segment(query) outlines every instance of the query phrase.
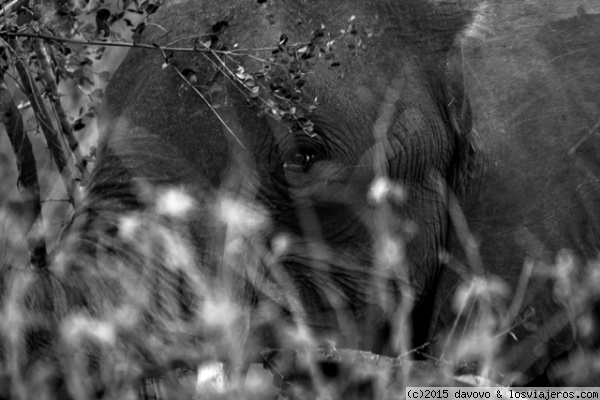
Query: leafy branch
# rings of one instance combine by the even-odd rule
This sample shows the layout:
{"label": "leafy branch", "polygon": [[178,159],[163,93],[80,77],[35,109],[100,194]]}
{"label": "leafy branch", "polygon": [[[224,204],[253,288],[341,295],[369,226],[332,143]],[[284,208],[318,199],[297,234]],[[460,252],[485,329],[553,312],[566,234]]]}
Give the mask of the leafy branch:
{"label": "leafy branch", "polygon": [[[4,125],[16,160],[18,172],[18,186],[25,211],[23,221],[28,230],[28,244],[31,264],[38,269],[45,268],[48,249],[45,240],[42,217],[42,206],[47,200],[41,198],[42,174],[38,174],[36,166],[40,160],[49,156],[64,185],[69,203],[73,209],[79,204],[77,185],[87,179],[86,163],[94,156],[84,156],[75,133],[85,127],[84,119],[95,117],[94,105],[89,103],[102,97],[101,89],[97,89],[88,69],[95,61],[101,59],[106,46],[111,46],[103,38],[115,41],[120,40],[120,35],[111,29],[117,21],[124,21],[127,26],[133,27],[129,14],[147,16],[156,10],[157,5],[153,0],[129,1],[120,2],[122,12],[111,13],[103,1],[86,4],[87,9],[77,8],[80,3],[60,2],[35,2],[28,0],[16,0],[0,5],[0,108],[2,112],[0,121]],[[32,144],[26,131],[24,117],[17,98],[25,97],[35,119],[35,129],[40,132],[48,151],[48,156],[34,152]],[[64,109],[63,92],[70,87],[78,88],[89,97],[87,104],[81,104],[78,118],[72,118],[72,110]],[[98,49],[84,43],[102,43]],[[72,82],[75,86],[61,86],[62,82]],[[81,97],[74,93],[70,93],[70,97]],[[100,77],[108,78],[103,72]]]}
{"label": "leafy branch", "polygon": [[[86,119],[95,118],[94,102],[103,98],[102,89],[97,87],[95,76],[106,83],[111,72],[96,73],[91,69],[110,47],[134,48],[162,52],[165,66],[174,67],[177,73],[211,110],[236,141],[244,146],[219,112],[224,103],[226,87],[218,79],[199,83],[199,75],[191,68],[179,67],[174,57],[175,53],[201,53],[213,67],[218,75],[223,77],[250,102],[256,106],[259,114],[283,123],[292,131],[315,135],[310,115],[318,106],[318,99],[310,97],[304,90],[307,74],[314,73],[317,62],[326,62],[330,68],[339,68],[341,64],[336,57],[336,46],[347,47],[357,55],[362,46],[362,37],[367,32],[356,29],[352,17],[348,22],[348,28],[335,38],[322,27],[314,30],[309,40],[292,44],[284,34],[273,47],[241,49],[224,42],[222,33],[229,27],[226,21],[217,22],[210,33],[202,33],[164,45],[139,43],[139,35],[150,26],[161,27],[148,21],[148,17],[157,10],[159,3],[155,0],[125,0],[118,3],[117,12],[103,0],[87,3],[39,3],[23,0],[4,3],[0,10],[0,81],[9,76],[16,82],[16,89],[7,89],[0,93],[2,109],[8,117],[3,120],[12,138],[23,144],[12,144],[20,173],[21,190],[31,206],[30,213],[40,226],[41,214],[40,181],[34,167],[40,155],[28,150],[26,134],[16,121],[16,102],[14,98],[18,91],[27,98],[47,147],[66,190],[69,203],[73,208],[78,206],[77,186],[88,179],[86,164],[94,156],[83,154],[76,133],[86,127]],[[64,110],[61,82],[71,82],[87,97],[74,118],[71,110]],[[37,242],[30,249],[32,263],[37,266],[44,266],[45,244]],[[131,40],[125,40],[115,27],[117,22],[123,22],[130,30]],[[258,62],[258,69],[250,72],[245,65],[244,60]],[[190,47],[177,46],[185,42],[192,42]],[[78,4],[84,4],[87,9],[80,9]]]}
{"label": "leafy branch", "polygon": [[[164,60],[163,68],[169,65],[176,67],[178,73],[202,98],[211,108],[231,134],[235,137],[232,131],[218,115],[217,109],[221,106],[219,99],[224,97],[225,87],[217,81],[204,86],[193,86],[199,81],[196,72],[190,68],[178,69],[178,62],[174,62],[173,54],[179,50],[203,52],[208,62],[240,91],[251,102],[258,108],[260,114],[284,123],[291,131],[304,133],[310,136],[315,136],[314,127],[309,115],[318,108],[318,99],[308,96],[303,89],[306,82],[306,76],[315,70],[316,62],[324,60],[330,68],[339,68],[341,64],[336,57],[336,42],[342,43],[358,55],[363,47],[361,35],[354,25],[352,17],[348,22],[348,28],[342,31],[340,36],[336,38],[326,32],[324,26],[314,30],[310,41],[290,44],[287,35],[282,34],[276,46],[258,49],[230,49],[227,43],[223,42],[220,35],[227,27],[226,23],[220,24],[219,29],[213,28],[216,33],[187,39],[195,39],[192,48],[180,48],[153,46],[163,52]],[[260,68],[254,71],[249,71],[242,65],[245,57],[259,62]],[[255,53],[268,52],[267,56],[261,58]],[[201,41],[200,37],[207,37],[206,41]],[[204,94],[197,88],[203,88]]]}

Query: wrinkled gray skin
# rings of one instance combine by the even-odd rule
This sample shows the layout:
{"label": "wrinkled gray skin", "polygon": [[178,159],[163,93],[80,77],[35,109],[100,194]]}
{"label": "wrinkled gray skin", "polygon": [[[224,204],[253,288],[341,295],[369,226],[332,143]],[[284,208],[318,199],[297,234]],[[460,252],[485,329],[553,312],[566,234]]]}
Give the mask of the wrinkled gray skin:
{"label": "wrinkled gray skin", "polygon": [[[471,11],[447,1],[435,6],[420,0],[384,1],[283,1],[179,1],[162,7],[151,19],[165,30],[149,25],[137,42],[163,45],[208,32],[220,20],[228,23],[219,39],[246,49],[274,47],[284,32],[293,43],[310,39],[312,31],[324,23],[327,32],[339,33],[354,14],[357,26],[370,29],[374,35],[361,37],[367,49],[357,57],[341,46],[336,55],[342,67],[330,68],[325,61],[318,62],[307,78],[304,94],[320,101],[311,119],[318,137],[310,138],[258,113],[229,81],[216,73],[205,54],[175,54],[179,69],[194,68],[201,92],[215,79],[226,86],[226,101],[217,110],[224,124],[197,94],[185,84],[172,67],[162,69],[163,57],[159,51],[132,50],[108,87],[106,104],[107,138],[89,188],[88,210],[124,212],[139,207],[133,181],[186,187],[202,202],[218,193],[234,194],[268,212],[269,228],[259,233],[266,249],[272,239],[283,233],[293,241],[280,261],[305,309],[307,322],[318,336],[334,339],[339,347],[354,347],[388,353],[397,351],[388,338],[398,327],[396,309],[403,303],[402,272],[407,266],[414,295],[413,340],[415,346],[447,333],[456,318],[451,299],[460,279],[455,271],[483,268],[487,276],[497,275],[515,292],[525,258],[536,261],[536,269],[549,270],[558,249],[569,248],[582,260],[595,256],[598,249],[598,213],[597,156],[590,138],[573,156],[566,153],[579,136],[560,125],[560,111],[506,123],[503,136],[491,129],[474,132],[462,68],[461,35],[472,19]],[[549,360],[572,346],[574,335],[547,279],[531,278],[521,310],[535,307],[535,333],[517,326],[506,340],[507,368],[525,373],[525,381],[541,374]],[[379,270],[373,254],[381,253],[376,241],[385,228],[405,243],[405,256],[391,272]],[[392,203],[382,222],[382,206],[369,201],[369,188],[377,174],[387,176],[405,190],[406,198]],[[210,269],[218,231],[202,217],[189,221],[204,267]],[[464,255],[465,230],[455,229],[448,208],[459,221],[463,211],[474,238],[480,243],[481,265]],[[256,325],[251,334],[260,345],[278,345],[269,329]],[[301,169],[292,165],[315,149],[325,149]],[[515,93],[544,99],[532,86],[515,88]],[[261,64],[247,58],[242,61],[247,71],[257,70]],[[425,350],[439,355],[445,338]],[[381,291],[390,295],[386,303],[374,299]],[[548,96],[548,107],[567,106]],[[374,274],[388,283],[375,287]],[[245,148],[239,145],[224,125],[232,130]],[[190,39],[179,44],[189,47]]]}

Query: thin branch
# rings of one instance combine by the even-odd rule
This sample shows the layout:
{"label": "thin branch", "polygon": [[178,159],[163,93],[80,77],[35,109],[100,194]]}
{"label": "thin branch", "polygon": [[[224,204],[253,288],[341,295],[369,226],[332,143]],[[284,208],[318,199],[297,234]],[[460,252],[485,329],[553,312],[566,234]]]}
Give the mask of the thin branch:
{"label": "thin branch", "polygon": [[66,138],[71,154],[74,158],[74,161],[78,171],[82,174],[85,170],[83,163],[83,156],[79,147],[79,144],[73,133],[71,125],[68,121],[66,113],[60,100],[60,96],[56,82],[56,78],[51,68],[50,59],[46,46],[42,40],[34,40],[34,48],[43,73],[40,75],[44,83],[51,93],[49,97],[56,113],[60,128],[64,138]]}
{"label": "thin branch", "polygon": [[410,350],[403,353],[397,356],[396,359],[400,360],[401,359],[405,357],[414,353],[418,353],[425,348],[431,345],[431,342],[428,341],[423,344]]}
{"label": "thin branch", "polygon": [[[218,69],[222,68],[226,70],[227,73],[223,73],[223,76],[230,81],[233,85],[243,96],[248,97],[249,95],[242,88],[242,87],[247,89],[247,87],[242,80],[237,77],[227,66],[223,60],[211,49],[211,54],[219,61],[218,65],[212,58],[207,55],[203,53],[203,56],[214,66]],[[277,122],[282,122],[270,113],[265,113],[265,117],[266,116]],[[269,104],[262,98],[258,97],[253,100],[259,101],[265,105]],[[260,61],[267,62],[266,60],[262,60],[255,58]],[[286,100],[276,95],[275,96],[281,99]]]}
{"label": "thin branch", "polygon": [[[175,44],[176,43],[182,42],[188,40],[196,39],[202,36],[211,36],[215,34],[199,34],[201,35],[197,35],[180,38],[170,42],[164,47],[169,47]],[[162,29],[164,30],[165,29],[161,27],[161,29]],[[166,29],[165,32],[167,32]]]}
{"label": "thin branch", "polygon": [[233,137],[237,142],[243,149],[248,149],[244,145],[222,118],[202,93],[193,85],[189,81],[179,70],[178,68],[174,67],[175,70],[181,78],[185,81],[188,86],[194,90],[199,97],[203,100],[225,128]]}
{"label": "thin branch", "polygon": [[[37,120],[45,139],[52,158],[55,162],[66,189],[67,193],[72,205],[74,205],[73,188],[73,183],[74,171],[70,168],[60,141],[49,116],[46,108],[26,65],[18,56],[15,56],[15,67],[21,80],[25,93],[29,100],[34,111]],[[13,47],[16,45],[16,40],[12,39],[10,44],[14,51],[19,51]]]}
{"label": "thin branch", "polygon": [[29,250],[31,264],[38,269],[44,269],[47,264],[47,255],[41,210],[40,189],[36,166],[35,158],[29,137],[25,134],[21,115],[10,93],[7,88],[3,78],[0,78],[0,107],[3,111],[1,121],[5,126],[16,160],[18,171],[18,184],[23,205],[26,209],[26,221],[28,232],[27,242]]}
{"label": "thin branch", "polygon": [[13,0],[12,2],[6,3],[3,2],[2,9],[0,9],[0,16],[6,16],[12,9],[13,8],[18,8],[23,4],[24,4],[30,1],[28,0]]}
{"label": "thin branch", "polygon": [[241,52],[258,51],[271,51],[276,49],[276,47],[255,49],[220,50],[192,47],[175,47],[161,46],[150,44],[144,44],[125,42],[112,42],[89,40],[83,40],[67,38],[58,36],[48,35],[40,33],[14,32],[0,31],[0,35],[16,38],[21,37],[35,38],[42,39],[64,43],[95,46],[123,47],[132,48],[138,48],[151,50],[179,52],[213,52],[223,54],[227,54],[236,56],[241,55],[245,56],[248,55]]}
{"label": "thin branch", "polygon": [[202,99],[208,106],[215,115],[223,125],[226,129],[234,138],[242,148],[247,149],[244,145],[222,118],[202,93],[194,86],[185,77],[176,67],[175,70],[179,75]]}
{"label": "thin branch", "polygon": [[520,310],[527,291],[528,286],[532,273],[534,265],[533,261],[529,260],[526,260],[521,271],[518,285],[512,301],[510,307],[505,325],[511,324],[517,317]]}
{"label": "thin branch", "polygon": [[41,203],[61,203],[70,202],[70,200],[68,199],[47,199],[45,200],[41,200]]}

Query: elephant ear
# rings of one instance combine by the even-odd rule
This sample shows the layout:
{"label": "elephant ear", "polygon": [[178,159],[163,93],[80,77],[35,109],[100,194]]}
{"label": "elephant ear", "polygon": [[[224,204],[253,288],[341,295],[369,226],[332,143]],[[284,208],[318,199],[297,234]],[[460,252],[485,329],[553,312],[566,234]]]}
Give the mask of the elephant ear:
{"label": "elephant ear", "polygon": [[[471,195],[476,188],[474,184],[483,170],[483,161],[480,141],[472,126],[472,115],[471,106],[465,86],[465,81],[463,67],[463,49],[473,39],[477,40],[485,28],[485,11],[486,3],[482,3],[475,7],[464,2],[452,3],[460,10],[453,12],[447,9],[452,6],[447,1],[437,1],[444,4],[439,6],[443,15],[455,24],[451,43],[449,37],[440,39],[439,48],[443,49],[444,55],[440,61],[441,73],[443,77],[445,94],[442,98],[445,103],[441,105],[446,113],[454,142],[453,158],[446,172],[446,179],[451,189],[463,203],[467,195]],[[457,14],[463,16],[463,21],[460,25]]]}
{"label": "elephant ear", "polygon": [[459,199],[464,199],[475,181],[477,173],[481,171],[481,162],[478,141],[472,130],[472,116],[470,103],[466,92],[463,71],[463,48],[470,38],[476,38],[484,28],[485,3],[475,4],[469,1],[423,0],[394,1],[394,15],[398,18],[399,36],[406,39],[405,43],[414,43],[416,53],[423,59],[433,90],[437,97],[441,113],[446,119],[446,123],[450,127],[454,148],[453,157],[445,173],[447,183]]}
{"label": "elephant ear", "polygon": [[472,127],[472,114],[470,102],[464,86],[464,80],[462,68],[462,54],[461,49],[454,49],[447,53],[447,61],[444,73],[445,94],[442,98],[445,103],[440,105],[443,109],[447,117],[454,143],[452,159],[446,171],[446,180],[449,186],[459,199],[463,201],[470,192],[476,189],[474,183],[483,170],[483,162],[479,139]]}

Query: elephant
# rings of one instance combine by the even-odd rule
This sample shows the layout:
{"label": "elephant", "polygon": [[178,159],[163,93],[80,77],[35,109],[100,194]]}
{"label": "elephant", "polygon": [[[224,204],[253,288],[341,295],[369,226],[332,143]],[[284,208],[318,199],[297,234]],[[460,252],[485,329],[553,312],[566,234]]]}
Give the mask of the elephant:
{"label": "elephant", "polygon": [[[558,75],[568,69],[551,21],[534,43],[557,56],[536,73],[502,69],[506,48],[474,42],[487,9],[464,1],[405,0],[343,1],[237,0],[211,1],[178,0],[160,6],[135,42],[142,48],[132,48],[107,87],[101,124],[104,134],[82,207],[77,211],[51,267],[69,301],[99,316],[107,307],[122,310],[120,302],[131,289],[119,274],[130,274],[146,284],[144,324],[159,324],[162,317],[176,324],[195,319],[196,308],[207,298],[226,299],[215,305],[210,321],[227,326],[217,334],[205,327],[202,332],[212,338],[231,335],[240,348],[214,350],[230,357],[250,357],[255,348],[298,346],[310,337],[313,344],[359,349],[386,355],[427,357],[472,362],[479,374],[490,362],[497,373],[510,374],[511,383],[542,382],[551,361],[575,346],[579,316],[556,274],[570,266],[585,275],[587,262],[598,255],[600,229],[597,136],[585,130],[597,109],[598,85],[567,90]],[[219,305],[229,300],[243,310],[227,325]],[[574,26],[597,17],[585,13],[570,20]],[[483,73],[498,74],[497,82],[478,82]],[[573,72],[568,78],[572,84],[580,77]],[[570,44],[591,51],[590,44]]]}

